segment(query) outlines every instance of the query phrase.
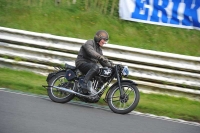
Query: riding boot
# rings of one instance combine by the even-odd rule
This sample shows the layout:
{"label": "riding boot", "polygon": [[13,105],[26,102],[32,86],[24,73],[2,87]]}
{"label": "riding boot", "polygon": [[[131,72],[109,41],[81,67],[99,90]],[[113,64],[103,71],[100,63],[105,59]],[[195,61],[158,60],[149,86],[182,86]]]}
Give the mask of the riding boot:
{"label": "riding boot", "polygon": [[98,72],[99,67],[98,69],[98,67],[94,67],[90,69],[85,76],[86,77],[82,80],[84,81],[80,83],[80,87],[84,90],[82,91],[87,90],[88,93],[91,94],[90,84],[89,86],[88,83]]}

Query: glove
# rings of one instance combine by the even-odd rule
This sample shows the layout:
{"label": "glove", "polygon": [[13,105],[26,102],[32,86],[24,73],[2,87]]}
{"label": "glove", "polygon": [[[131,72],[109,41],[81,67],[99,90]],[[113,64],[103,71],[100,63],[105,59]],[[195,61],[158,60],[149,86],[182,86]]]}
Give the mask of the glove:
{"label": "glove", "polygon": [[108,59],[103,56],[100,56],[98,60],[102,62],[106,62],[105,63],[109,61]]}
{"label": "glove", "polygon": [[115,65],[112,61],[109,61],[109,62],[111,66],[112,67],[116,66]]}

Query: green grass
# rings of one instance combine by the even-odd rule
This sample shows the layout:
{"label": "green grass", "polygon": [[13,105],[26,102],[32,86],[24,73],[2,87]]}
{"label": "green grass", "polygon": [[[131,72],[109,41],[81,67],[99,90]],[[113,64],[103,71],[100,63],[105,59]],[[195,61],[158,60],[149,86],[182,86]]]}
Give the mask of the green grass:
{"label": "green grass", "polygon": [[31,72],[25,71],[19,71],[13,70],[6,68],[0,68],[0,87],[2,87],[19,90],[21,91],[33,93],[46,95],[47,94],[45,89],[41,87],[43,86],[41,85],[46,85],[46,77],[39,75],[36,74]]}
{"label": "green grass", "polygon": [[[148,94],[140,93],[141,96],[140,101],[136,109],[134,110],[138,111],[157,115],[166,116],[173,118],[177,118],[186,120],[200,122],[200,102],[196,101],[189,100],[185,98],[180,98],[162,95],[152,94]],[[47,94],[46,90],[42,87],[42,85],[46,85],[46,77],[31,72],[23,71],[12,70],[7,68],[0,68],[0,87],[3,88],[7,88],[15,90],[37,94],[43,95],[47,95]],[[103,102],[103,96],[102,98],[98,104],[105,105],[105,102]]]}
{"label": "green grass", "polygon": [[173,118],[178,118],[186,120],[191,120],[195,121],[200,122],[200,102],[194,101],[189,100],[185,98],[180,98],[163,95],[157,95],[153,94],[149,95],[141,93],[141,98],[140,103],[137,109],[142,112],[150,113],[155,114],[166,116]]}
{"label": "green grass", "polygon": [[66,2],[68,1],[63,1],[59,6],[55,6],[54,1],[44,0],[30,0],[26,1],[22,0],[15,1],[11,0],[0,0],[0,26],[13,28],[20,29],[37,32],[54,34],[55,35],[71,37],[85,39],[92,39],[96,31],[100,29],[104,29],[108,31],[110,35],[110,39],[109,43],[128,46],[133,47],[153,50],[195,56],[200,56],[200,31],[196,30],[192,30],[169,27],[160,26],[127,21],[119,19],[118,12],[118,8],[117,3],[113,15],[110,15],[112,9],[111,8],[112,2],[113,1],[109,0],[109,4],[105,4],[105,1],[92,0],[88,0],[89,4],[85,0],[79,1],[75,4],[70,4]]}

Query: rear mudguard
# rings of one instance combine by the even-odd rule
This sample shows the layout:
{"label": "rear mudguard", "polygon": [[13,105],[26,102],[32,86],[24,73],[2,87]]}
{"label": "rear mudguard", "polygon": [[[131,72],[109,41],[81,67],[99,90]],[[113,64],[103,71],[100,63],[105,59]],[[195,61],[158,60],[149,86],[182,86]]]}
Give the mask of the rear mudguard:
{"label": "rear mudguard", "polygon": [[54,72],[50,73],[49,73],[46,79],[47,82],[58,73],[61,72],[65,72],[67,70],[61,70],[57,71]]}
{"label": "rear mudguard", "polygon": [[[110,90],[116,85],[118,85],[118,82],[115,82],[109,89],[106,94],[105,99],[106,103],[107,101],[107,97]],[[134,82],[130,80],[121,80],[121,83],[126,82],[128,82],[135,85],[136,86],[138,85]]]}

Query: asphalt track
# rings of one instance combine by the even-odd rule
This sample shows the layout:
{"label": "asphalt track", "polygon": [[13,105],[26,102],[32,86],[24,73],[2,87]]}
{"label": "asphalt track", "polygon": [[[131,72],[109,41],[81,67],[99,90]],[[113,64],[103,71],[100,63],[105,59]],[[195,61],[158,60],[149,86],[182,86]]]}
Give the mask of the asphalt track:
{"label": "asphalt track", "polygon": [[139,113],[140,112],[133,112],[129,114],[123,115],[113,113],[108,107],[102,106],[98,106],[94,104],[90,104],[79,102],[74,101],[69,103],[64,104],[56,103],[52,102],[47,96],[42,96],[11,91],[6,89],[0,89],[0,133],[200,133],[200,124],[193,122],[189,122],[176,119],[172,119],[164,117],[160,117],[152,115]]}

